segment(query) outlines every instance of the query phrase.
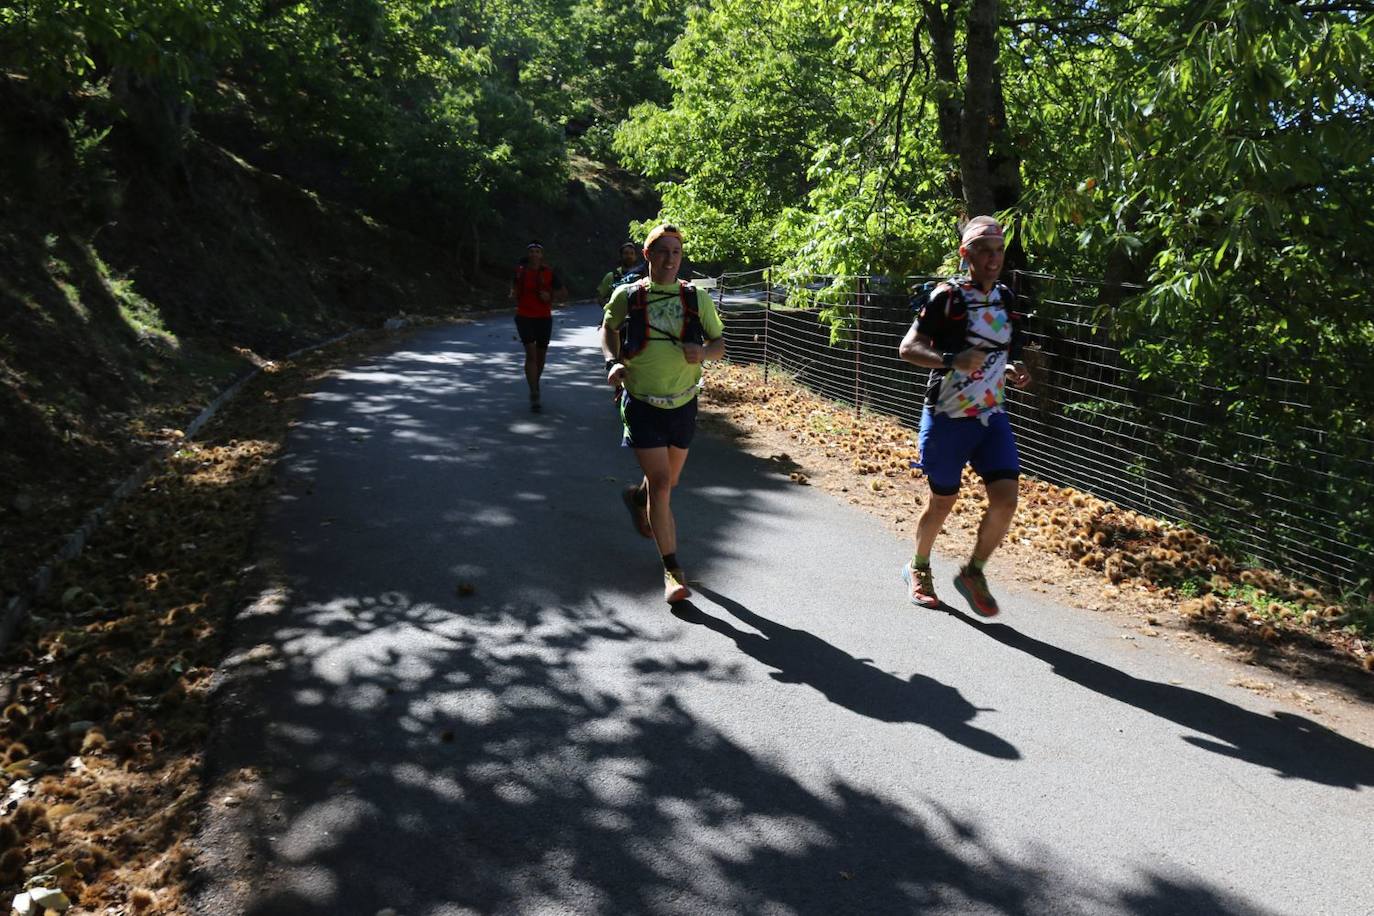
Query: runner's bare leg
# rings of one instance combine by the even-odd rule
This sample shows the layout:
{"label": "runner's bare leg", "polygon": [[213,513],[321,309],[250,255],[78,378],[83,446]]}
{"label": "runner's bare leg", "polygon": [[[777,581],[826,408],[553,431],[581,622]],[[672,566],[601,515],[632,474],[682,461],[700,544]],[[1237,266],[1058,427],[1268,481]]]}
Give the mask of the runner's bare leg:
{"label": "runner's bare leg", "polygon": [[644,473],[644,479],[640,485],[649,493],[648,508],[655,541],[662,557],[677,552],[675,524],[671,509],[671,492],[678,482],[689,451],[672,447],[665,448],[635,449],[636,457]]}
{"label": "runner's bare leg", "polygon": [[1015,479],[1003,479],[986,483],[988,505],[979,527],[973,558],[981,563],[986,562],[1001,543],[1008,531],[1017,506],[1019,489],[1019,482]]}

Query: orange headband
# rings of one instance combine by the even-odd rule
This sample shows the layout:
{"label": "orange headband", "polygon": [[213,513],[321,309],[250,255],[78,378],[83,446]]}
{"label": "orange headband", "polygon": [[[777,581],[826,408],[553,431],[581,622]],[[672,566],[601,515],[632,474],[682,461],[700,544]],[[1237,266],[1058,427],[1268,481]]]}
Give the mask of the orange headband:
{"label": "orange headband", "polygon": [[680,243],[683,241],[681,233],[676,226],[664,223],[654,227],[649,233],[644,244],[644,253],[647,255],[653,244],[660,238],[664,236],[671,236],[677,238]]}

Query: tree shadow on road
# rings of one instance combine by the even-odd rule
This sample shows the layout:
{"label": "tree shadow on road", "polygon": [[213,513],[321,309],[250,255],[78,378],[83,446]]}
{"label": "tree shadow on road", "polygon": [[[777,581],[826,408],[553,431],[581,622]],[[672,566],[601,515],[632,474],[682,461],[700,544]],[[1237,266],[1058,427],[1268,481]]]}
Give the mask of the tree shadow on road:
{"label": "tree shadow on road", "polygon": [[1113,667],[1037,639],[1004,624],[981,622],[945,604],[942,610],[998,642],[1046,662],[1059,676],[1105,696],[1211,737],[1184,736],[1184,741],[1201,748],[1271,769],[1280,776],[1351,789],[1374,786],[1374,750],[1301,716],[1277,711],[1271,716],[1257,713],[1211,695],[1188,688],[1137,678]]}
{"label": "tree shadow on road", "polygon": [[906,722],[928,726],[956,743],[992,757],[1009,760],[1021,759],[1018,750],[1004,739],[970,724],[980,710],[964,699],[958,690],[918,673],[904,680],[846,652],[808,632],[774,622],[709,589],[697,585],[697,592],[761,634],[741,630],[707,613],[690,600],[675,603],[672,614],[687,622],[702,625],[733,640],[741,651],[775,670],[769,677],[779,682],[809,685],[832,702],[865,717],[891,723]]}
{"label": "tree shadow on road", "polygon": [[[624,696],[601,689],[583,653],[606,640],[640,641],[651,635],[566,608],[546,608],[544,625],[561,618],[562,628],[455,629],[452,615],[390,595],[298,607],[278,661],[247,660],[239,697],[256,728],[239,727],[217,751],[224,764],[257,766],[259,786],[232,809],[249,838],[254,894],[241,909],[225,909],[219,899],[200,900],[198,912],[258,916],[370,916],[387,907],[404,914],[517,913],[875,914],[931,911],[1027,914],[1050,912],[1173,913],[1205,900],[1208,913],[1249,916],[1260,911],[1214,887],[1162,883],[1086,886],[1068,877],[1077,868],[1046,849],[1022,849],[987,835],[978,822],[917,798],[897,799],[836,779],[816,789],[694,716],[669,690]],[[711,595],[732,614],[770,635],[752,636],[699,611],[683,610],[817,688],[822,684],[865,715],[952,729],[972,708],[947,691],[862,671],[867,665]],[[371,648],[336,659],[334,651],[359,640]],[[910,707],[932,698],[943,711],[932,717]],[[295,704],[268,706],[269,697],[295,697]]]}

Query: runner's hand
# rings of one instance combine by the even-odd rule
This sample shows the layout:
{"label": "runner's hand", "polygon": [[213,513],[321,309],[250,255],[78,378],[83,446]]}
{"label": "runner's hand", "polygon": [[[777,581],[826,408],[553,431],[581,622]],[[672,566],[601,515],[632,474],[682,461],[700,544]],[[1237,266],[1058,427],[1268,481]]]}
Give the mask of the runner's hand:
{"label": "runner's hand", "polygon": [[539,297],[543,302],[548,303],[552,301],[552,294],[546,290],[539,293]]}
{"label": "runner's hand", "polygon": [[610,387],[615,388],[623,387],[625,375],[625,367],[621,364],[617,362],[610,370],[607,377],[607,382]]}
{"label": "runner's hand", "polygon": [[703,345],[694,343],[682,343],[682,351],[685,359],[688,364],[699,364],[704,360],[705,354],[705,348]]}
{"label": "runner's hand", "polygon": [[1031,374],[1028,368],[1022,362],[1015,362],[1008,367],[1008,374],[1013,385],[1019,388],[1024,388],[1030,384],[1031,380]]}

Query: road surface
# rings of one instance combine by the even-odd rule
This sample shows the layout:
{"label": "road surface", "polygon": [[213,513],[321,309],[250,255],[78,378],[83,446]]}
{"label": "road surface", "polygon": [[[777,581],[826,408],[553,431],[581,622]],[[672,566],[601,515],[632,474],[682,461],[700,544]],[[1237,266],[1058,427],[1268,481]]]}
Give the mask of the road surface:
{"label": "road surface", "polygon": [[[909,606],[897,572],[911,549],[874,519],[718,440],[699,436],[675,499],[683,560],[698,596],[672,611],[662,601],[656,551],[632,531],[618,489],[635,476],[600,370],[593,309],[560,312],[540,414],[529,413],[509,318],[428,330],[323,382],[290,439],[277,502],[264,524],[264,593],[237,618],[223,683],[200,865],[199,913],[225,914],[752,914],[1057,913],[1353,914],[1374,912],[1367,876],[1374,818],[1374,750],[1278,702],[1227,685],[1234,671],[1152,639],[1128,640],[1110,621],[1004,587],[998,622]],[[952,558],[936,558],[937,574],[948,583]]]}

